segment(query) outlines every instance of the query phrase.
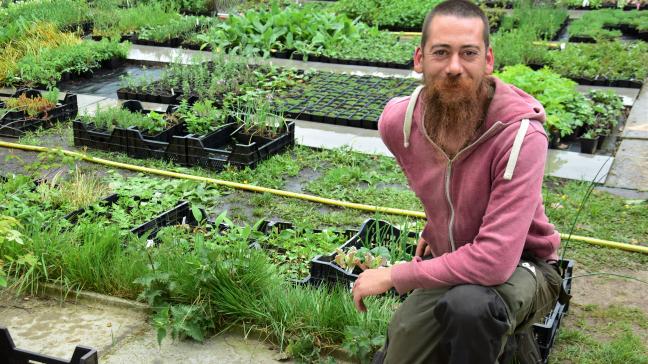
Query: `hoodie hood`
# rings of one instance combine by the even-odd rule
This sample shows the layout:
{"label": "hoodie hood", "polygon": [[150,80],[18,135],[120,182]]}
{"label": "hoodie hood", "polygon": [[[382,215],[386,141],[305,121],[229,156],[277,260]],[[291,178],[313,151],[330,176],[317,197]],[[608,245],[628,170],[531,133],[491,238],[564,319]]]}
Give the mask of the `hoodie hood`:
{"label": "hoodie hood", "polygon": [[495,93],[489,107],[485,123],[486,128],[489,128],[498,121],[508,125],[510,123],[525,119],[535,120],[543,124],[546,120],[546,115],[543,106],[534,98],[520,89],[512,85],[505,83],[495,76],[490,77],[494,81],[495,87]]}

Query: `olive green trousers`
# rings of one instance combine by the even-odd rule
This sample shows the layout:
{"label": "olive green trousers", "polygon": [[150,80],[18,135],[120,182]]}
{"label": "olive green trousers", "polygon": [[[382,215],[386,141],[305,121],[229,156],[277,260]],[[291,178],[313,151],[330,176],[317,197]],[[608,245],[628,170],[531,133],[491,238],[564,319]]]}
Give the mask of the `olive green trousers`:
{"label": "olive green trousers", "polygon": [[[385,346],[377,355],[374,363],[451,363],[461,364],[518,362],[523,363],[536,363],[541,361],[538,349],[532,334],[532,325],[549,313],[556,303],[562,280],[556,266],[526,256],[520,262],[507,282],[498,286],[463,285],[438,289],[417,289],[406,299],[395,313],[389,325]],[[518,337],[525,337],[526,345],[509,340],[514,334]],[[515,352],[510,352],[510,346],[515,347]]]}

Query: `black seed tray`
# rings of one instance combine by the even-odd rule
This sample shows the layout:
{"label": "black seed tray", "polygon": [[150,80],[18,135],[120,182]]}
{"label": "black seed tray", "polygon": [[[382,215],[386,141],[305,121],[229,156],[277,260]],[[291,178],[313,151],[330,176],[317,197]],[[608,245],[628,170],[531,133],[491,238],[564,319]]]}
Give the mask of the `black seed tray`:
{"label": "black seed tray", "polygon": [[[25,112],[19,111],[15,111],[7,112],[4,116],[0,115],[0,136],[13,137],[22,137],[26,132],[36,130],[40,128],[47,129],[55,125],[56,123],[75,118],[78,112],[77,95],[66,92],[64,99],[53,109],[45,113],[42,113],[35,118],[28,117]],[[41,96],[41,91],[32,89],[19,90],[10,97],[17,97],[25,93],[29,97],[36,97]]]}
{"label": "black seed tray", "polygon": [[[125,128],[115,128],[110,132],[100,129],[95,128],[93,124],[86,124],[78,120],[74,120],[73,127],[74,143],[75,147],[85,147],[107,151],[126,153],[128,156],[136,158],[155,158],[162,159],[166,157],[166,150],[173,135],[186,135],[184,124],[180,123],[156,135],[147,135],[133,127]],[[144,110],[139,102],[135,101],[129,101],[121,105],[133,112],[138,111],[146,113],[150,110]],[[167,113],[171,113],[174,107],[170,106],[167,109]]]}
{"label": "black seed tray", "polygon": [[216,170],[220,170],[229,164],[240,168],[247,167],[253,168],[261,161],[280,152],[286,148],[294,145],[295,122],[291,122],[287,126],[286,131],[278,137],[271,139],[257,135],[248,135],[238,130],[238,126],[233,123],[228,124],[213,133],[201,137],[190,135],[173,137],[167,153],[169,158],[183,165],[192,166],[197,165]]}
{"label": "black seed tray", "polygon": [[[548,358],[558,332],[563,315],[569,310],[569,303],[564,305],[557,301],[556,304],[551,312],[548,314],[543,323],[537,323],[533,325],[534,335],[538,344],[543,361],[544,364],[548,364]],[[563,286],[568,295],[571,291],[574,264],[574,260],[562,260],[558,262],[563,272]]]}
{"label": "black seed tray", "polygon": [[0,327],[0,357],[3,358],[3,363],[30,363],[34,362],[52,364],[98,364],[98,354],[96,349],[80,345],[76,346],[70,361],[41,354],[27,350],[17,348],[14,343],[9,331],[6,327]]}
{"label": "black seed tray", "polygon": [[[161,228],[169,226],[184,224],[191,226],[198,226],[199,222],[195,218],[191,210],[191,204],[186,201],[180,201],[174,208],[161,214],[149,221],[139,226],[132,229],[130,232],[138,236],[141,236],[148,233],[148,237],[155,237]],[[207,217],[206,213],[201,207],[200,211],[203,217]]]}
{"label": "black seed tray", "polygon": [[[338,266],[335,262],[336,252],[330,254],[317,256],[312,260],[310,273],[312,282],[316,284],[342,284],[349,285],[356,280],[361,272],[361,269],[357,267],[350,272]],[[372,246],[376,244],[378,239],[398,241],[403,232],[394,226],[382,220],[368,219],[362,225],[359,231],[340,247],[341,250],[345,251],[352,247],[360,248],[367,245]],[[410,254],[414,255],[416,246],[407,246]],[[414,238],[418,236],[415,232],[410,232],[408,236]]]}
{"label": "black seed tray", "polygon": [[[80,215],[81,215],[85,212],[87,208],[80,208],[65,215],[64,218],[73,224],[77,222]],[[99,204],[103,206],[115,204],[119,198],[119,194],[112,194],[107,197],[99,201]]]}

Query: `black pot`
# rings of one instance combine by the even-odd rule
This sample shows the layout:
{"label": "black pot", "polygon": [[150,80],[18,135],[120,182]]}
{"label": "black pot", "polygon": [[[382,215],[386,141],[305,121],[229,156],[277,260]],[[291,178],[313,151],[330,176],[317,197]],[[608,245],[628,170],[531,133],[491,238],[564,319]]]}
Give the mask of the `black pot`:
{"label": "black pot", "polygon": [[603,145],[606,139],[609,135],[600,135],[598,138],[597,148],[595,149],[599,150],[602,150]]}
{"label": "black pot", "polygon": [[594,139],[580,137],[582,138],[579,138],[580,142],[580,149],[581,153],[592,154],[596,153],[599,137],[593,138]]}
{"label": "black pot", "polygon": [[560,133],[558,132],[551,132],[549,136],[549,147],[552,149],[559,149],[561,137],[560,139]]}

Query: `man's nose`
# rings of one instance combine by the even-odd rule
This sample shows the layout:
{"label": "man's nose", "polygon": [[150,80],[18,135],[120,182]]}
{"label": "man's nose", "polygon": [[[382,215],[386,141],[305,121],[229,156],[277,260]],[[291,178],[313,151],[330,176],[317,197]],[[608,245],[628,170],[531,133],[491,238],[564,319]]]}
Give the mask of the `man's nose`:
{"label": "man's nose", "polygon": [[449,63],[446,70],[447,76],[455,77],[460,76],[463,70],[463,67],[461,63],[460,57],[458,53],[456,53],[451,56]]}

